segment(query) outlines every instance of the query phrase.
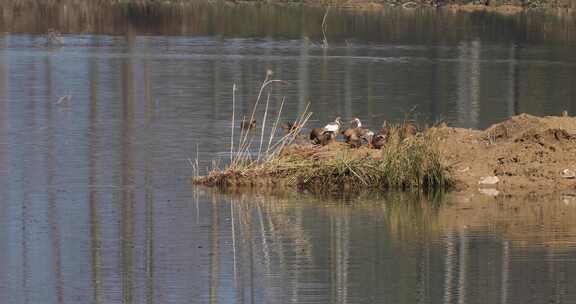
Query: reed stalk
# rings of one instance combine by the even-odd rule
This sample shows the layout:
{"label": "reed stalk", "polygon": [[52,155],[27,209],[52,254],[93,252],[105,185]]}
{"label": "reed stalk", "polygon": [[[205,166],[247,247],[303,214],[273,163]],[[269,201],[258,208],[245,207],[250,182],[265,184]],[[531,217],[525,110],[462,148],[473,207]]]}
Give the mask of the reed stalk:
{"label": "reed stalk", "polygon": [[[249,131],[247,130],[241,132],[241,136],[238,153],[234,157],[231,162],[231,167],[237,166],[242,162],[246,160],[246,158],[249,154],[249,149],[250,145],[248,143]],[[274,83],[286,83],[286,81],[277,79],[273,79],[271,78],[273,74],[271,70],[268,70],[265,78],[261,86],[256,100],[253,107],[252,112],[248,121],[252,121],[255,116],[256,110],[259,104],[263,93],[266,88],[270,85]]]}
{"label": "reed stalk", "polygon": [[321,25],[323,37],[322,47],[324,48],[328,48],[328,42],[326,34],[327,28],[326,20],[330,9],[330,6],[328,6],[323,17],[322,23]]}
{"label": "reed stalk", "polygon": [[283,97],[281,102],[279,110],[277,116],[276,120],[273,126],[272,131],[270,134],[270,136],[265,154],[266,154],[266,157],[268,157],[273,138],[276,132],[279,122],[283,108],[284,102],[285,102],[285,98]]}
{"label": "reed stalk", "polygon": [[233,256],[233,265],[234,279],[235,285],[237,282],[237,272],[236,251],[236,243],[235,238],[236,240],[235,223],[234,208],[236,204],[235,204],[233,200],[230,202],[231,216],[232,232],[231,230],[232,236]]}
{"label": "reed stalk", "polygon": [[270,91],[268,91],[265,108],[265,110],[262,121],[261,135],[257,161],[259,161],[260,160],[263,143],[264,135],[268,110],[270,97]]}
{"label": "reed stalk", "polygon": [[233,84],[232,104],[232,114],[231,131],[231,135],[230,154],[230,160],[232,163],[233,158],[234,140],[235,119],[235,93],[237,88],[235,83]]}

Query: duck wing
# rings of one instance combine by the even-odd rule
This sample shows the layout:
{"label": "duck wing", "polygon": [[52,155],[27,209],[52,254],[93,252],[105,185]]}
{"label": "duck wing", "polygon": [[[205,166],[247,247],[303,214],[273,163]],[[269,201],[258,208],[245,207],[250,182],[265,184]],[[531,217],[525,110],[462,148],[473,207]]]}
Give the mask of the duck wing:
{"label": "duck wing", "polygon": [[329,123],[331,124],[327,124],[324,128],[325,132],[337,132],[339,128],[339,125],[335,123]]}

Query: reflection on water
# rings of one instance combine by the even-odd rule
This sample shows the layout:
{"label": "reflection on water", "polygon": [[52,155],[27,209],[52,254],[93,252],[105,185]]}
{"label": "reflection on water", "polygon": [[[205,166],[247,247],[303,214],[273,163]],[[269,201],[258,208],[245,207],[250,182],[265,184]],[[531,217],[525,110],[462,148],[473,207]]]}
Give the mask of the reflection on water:
{"label": "reflection on water", "polygon": [[0,300],[4,303],[124,302],[129,303],[228,303],[232,302],[263,303],[570,303],[576,300],[574,280],[570,279],[576,270],[576,203],[554,198],[544,201],[502,201],[487,197],[474,197],[472,203],[461,197],[449,196],[442,199],[443,203],[413,194],[391,194],[380,197],[366,196],[351,200],[320,199],[302,195],[275,197],[251,194],[226,195],[196,189],[189,195],[183,194],[177,201],[147,200],[160,191],[151,188],[140,204],[103,198],[109,195],[126,198],[131,192],[106,189],[93,189],[86,192],[92,199],[86,210],[46,206],[44,214],[19,205],[0,216],[3,223],[11,223],[0,233],[0,240],[7,250],[0,256],[1,269],[10,269],[0,275]]}
{"label": "reflection on water", "polygon": [[[537,302],[568,303],[576,299],[572,291],[576,284],[567,278],[576,270],[576,255],[574,251],[576,228],[573,224],[576,214],[575,206],[558,200],[537,202],[511,201],[504,203],[485,197],[471,205],[441,206],[417,196],[404,194],[376,198],[372,197],[362,198],[350,203],[319,200],[300,196],[282,199],[253,195],[216,196],[220,204],[217,211],[229,220],[223,229],[220,222],[213,232],[217,232],[228,250],[221,247],[211,247],[221,253],[219,259],[232,262],[226,270],[217,268],[220,275],[212,288],[222,288],[217,301],[230,301],[268,303],[272,302],[355,303],[518,303]],[[230,298],[221,294],[230,287]],[[448,204],[452,202],[450,197],[445,200]],[[202,209],[202,193],[199,203]]]}
{"label": "reflection on water", "polygon": [[[209,160],[228,151],[232,85],[237,84],[237,116],[249,113],[266,68],[290,83],[275,87],[268,114],[274,118],[285,95],[284,119],[293,119],[310,101],[314,126],[333,119],[336,114],[361,117],[368,126],[378,126],[384,118],[397,122],[405,117],[403,112],[416,106],[421,122],[447,121],[456,126],[482,127],[516,113],[556,114],[565,109],[574,113],[576,55],[569,17],[535,15],[507,17],[480,14],[454,15],[424,11],[369,13],[333,12],[329,27],[331,47],[324,50],[316,43],[322,12],[296,9],[201,7],[194,11],[165,8],[154,12],[132,5],[121,10],[72,4],[66,8],[8,5],[0,7],[0,249],[0,303],[216,303],[220,302],[273,303],[345,303],[567,303],[576,301],[574,281],[569,278],[576,269],[575,243],[576,201],[570,196],[542,201],[516,201],[477,197],[424,198],[407,194],[339,200],[314,198],[303,195],[279,198],[248,194],[226,195],[191,188],[188,162],[198,146],[201,169],[207,168]],[[42,35],[49,26],[64,31],[64,47],[48,48]],[[26,18],[31,10],[47,18]],[[543,31],[532,27],[543,22],[549,26]]]}
{"label": "reflection on water", "polygon": [[[0,30],[9,32],[30,33],[45,33],[48,28],[53,28],[65,33],[136,34],[209,36],[220,35],[228,37],[269,37],[297,39],[308,37],[318,42],[322,39],[321,23],[325,12],[324,8],[314,8],[288,5],[280,6],[260,4],[256,5],[235,5],[231,2],[216,2],[209,4],[193,1],[183,5],[166,5],[153,2],[125,3],[116,3],[108,1],[97,1],[85,2],[69,0],[55,1],[8,0],[0,9]],[[424,9],[406,10],[389,8],[381,11],[362,11],[358,12],[338,9],[331,9],[327,23],[328,42],[363,41],[404,43],[418,41],[424,44],[456,43],[462,40],[478,39],[498,42],[537,43],[547,42],[558,43],[574,42],[576,34],[572,29],[576,24],[575,12],[560,10],[545,12],[534,10],[526,14],[508,15],[481,13],[458,13],[447,10]]]}

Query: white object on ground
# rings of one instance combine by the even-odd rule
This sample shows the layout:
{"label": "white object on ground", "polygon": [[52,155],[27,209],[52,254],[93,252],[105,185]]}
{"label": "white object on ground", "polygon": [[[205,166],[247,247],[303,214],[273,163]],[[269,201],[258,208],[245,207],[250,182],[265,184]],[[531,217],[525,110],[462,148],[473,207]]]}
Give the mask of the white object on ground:
{"label": "white object on ground", "polygon": [[478,191],[483,194],[485,195],[492,196],[497,196],[501,193],[496,189],[492,188],[479,188]]}
{"label": "white object on ground", "polygon": [[574,170],[568,169],[564,169],[561,174],[561,175],[563,178],[572,179],[576,178],[576,172]]}
{"label": "white object on ground", "polygon": [[497,184],[500,180],[497,176],[488,176],[480,179],[479,184],[486,185],[493,185]]}

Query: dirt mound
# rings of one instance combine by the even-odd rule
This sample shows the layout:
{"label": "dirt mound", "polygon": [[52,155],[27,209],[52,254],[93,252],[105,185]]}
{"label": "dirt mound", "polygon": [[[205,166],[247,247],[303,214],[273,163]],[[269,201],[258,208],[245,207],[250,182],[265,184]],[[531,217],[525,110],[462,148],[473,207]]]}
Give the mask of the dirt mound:
{"label": "dirt mound", "polygon": [[568,117],[539,117],[523,114],[511,118],[506,121],[492,126],[484,131],[480,131],[443,127],[435,130],[441,139],[440,149],[446,160],[453,165],[455,178],[459,181],[462,189],[485,188],[478,183],[483,177],[494,176],[498,177],[498,182],[490,187],[505,193],[531,192],[542,193],[576,190],[576,180],[563,176],[562,171],[567,170],[576,170],[576,118]]}

